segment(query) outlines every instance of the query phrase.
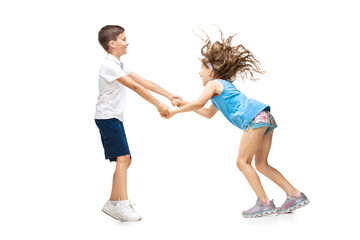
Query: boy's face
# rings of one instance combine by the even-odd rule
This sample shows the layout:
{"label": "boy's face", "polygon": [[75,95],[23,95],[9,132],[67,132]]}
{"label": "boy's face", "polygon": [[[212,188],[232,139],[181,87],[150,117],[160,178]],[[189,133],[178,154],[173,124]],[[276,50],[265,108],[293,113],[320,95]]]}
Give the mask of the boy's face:
{"label": "boy's face", "polygon": [[207,67],[202,64],[201,63],[201,68],[199,74],[202,79],[203,85],[204,86],[209,82],[212,77],[213,74],[212,73],[211,69]]}
{"label": "boy's face", "polygon": [[127,52],[127,46],[130,44],[127,41],[125,33],[124,32],[120,34],[119,34],[116,40],[117,41],[113,41],[113,40],[109,42],[109,46],[111,50],[116,52],[119,56],[125,55]]}

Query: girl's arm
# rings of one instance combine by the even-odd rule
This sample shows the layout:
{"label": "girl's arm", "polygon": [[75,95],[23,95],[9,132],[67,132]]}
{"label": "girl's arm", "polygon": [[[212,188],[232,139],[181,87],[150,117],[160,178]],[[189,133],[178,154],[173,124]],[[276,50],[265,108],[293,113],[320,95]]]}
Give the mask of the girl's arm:
{"label": "girl's arm", "polygon": [[199,110],[201,108],[206,104],[209,99],[213,97],[214,94],[217,87],[217,83],[214,81],[207,83],[204,90],[202,94],[197,100],[190,102],[183,106],[179,108],[175,109],[170,112],[170,114],[169,118],[178,113],[193,111]]}
{"label": "girl's arm", "polygon": [[218,109],[212,104],[211,105],[209,108],[201,108],[195,111],[198,114],[209,119],[210,119],[217,113]]}
{"label": "girl's arm", "polygon": [[[212,104],[211,105],[209,108],[201,108],[197,110],[195,110],[196,113],[200,115],[209,119],[210,119],[217,113],[218,109]],[[176,106],[180,107],[184,106],[189,103],[185,101],[183,101],[177,100],[176,105]]]}
{"label": "girl's arm", "polygon": [[136,83],[153,92],[163,96],[167,98],[171,101],[174,98],[182,99],[178,96],[173,94],[162,88],[158,85],[151,81],[145,79],[133,72],[131,72],[128,76],[133,79]]}

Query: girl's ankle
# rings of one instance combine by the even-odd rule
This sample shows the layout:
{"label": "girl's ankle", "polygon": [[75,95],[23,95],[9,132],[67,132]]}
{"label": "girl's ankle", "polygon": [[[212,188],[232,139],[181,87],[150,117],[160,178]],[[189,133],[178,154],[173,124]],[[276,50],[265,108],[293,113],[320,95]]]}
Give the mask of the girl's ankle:
{"label": "girl's ankle", "polygon": [[271,201],[267,199],[267,201],[263,201],[259,199],[261,203],[265,204],[263,205],[268,205],[270,202]]}
{"label": "girl's ankle", "polygon": [[296,192],[292,192],[289,194],[288,195],[288,196],[293,197],[300,197],[301,193],[302,192],[297,191]]}

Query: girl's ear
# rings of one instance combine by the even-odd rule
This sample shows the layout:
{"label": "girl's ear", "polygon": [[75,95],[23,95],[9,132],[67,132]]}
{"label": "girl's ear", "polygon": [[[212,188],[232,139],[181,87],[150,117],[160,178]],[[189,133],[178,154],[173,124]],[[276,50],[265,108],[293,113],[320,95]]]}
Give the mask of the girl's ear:
{"label": "girl's ear", "polygon": [[214,77],[214,72],[213,71],[209,69],[209,74],[208,72],[209,77]]}

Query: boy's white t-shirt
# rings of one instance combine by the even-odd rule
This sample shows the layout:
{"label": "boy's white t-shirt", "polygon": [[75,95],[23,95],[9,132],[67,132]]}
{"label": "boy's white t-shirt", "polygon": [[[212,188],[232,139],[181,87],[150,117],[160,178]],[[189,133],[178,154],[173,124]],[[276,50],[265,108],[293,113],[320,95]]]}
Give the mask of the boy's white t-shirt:
{"label": "boy's white t-shirt", "polygon": [[131,72],[121,61],[112,55],[108,54],[101,67],[99,71],[99,92],[98,101],[96,105],[95,119],[105,119],[116,118],[123,122],[124,120],[124,113],[126,94],[126,87],[116,80],[131,73]]}

